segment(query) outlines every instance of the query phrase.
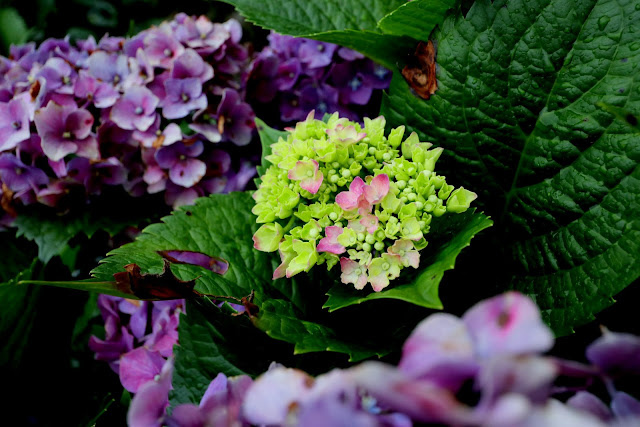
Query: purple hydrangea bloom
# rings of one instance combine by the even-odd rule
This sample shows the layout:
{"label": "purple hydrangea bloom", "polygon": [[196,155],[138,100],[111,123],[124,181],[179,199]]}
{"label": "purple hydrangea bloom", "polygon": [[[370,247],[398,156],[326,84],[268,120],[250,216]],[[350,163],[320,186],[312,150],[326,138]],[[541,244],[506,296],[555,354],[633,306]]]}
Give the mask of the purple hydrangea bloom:
{"label": "purple hydrangea bloom", "polygon": [[50,102],[46,107],[36,111],[34,121],[39,134],[42,140],[42,148],[46,156],[55,161],[60,160],[68,154],[75,153],[93,160],[99,158],[97,140],[92,133],[93,117],[89,111],[75,107],[63,106]]}
{"label": "purple hydrangea bloom", "polygon": [[113,106],[110,113],[110,119],[123,129],[145,131],[153,124],[156,119],[156,115],[155,110],[159,103],[159,99],[148,89],[144,87],[136,87],[128,90]]}
{"label": "purple hydrangea bloom", "polygon": [[13,99],[6,103],[0,103],[0,152],[8,151],[14,148],[21,142],[30,137],[30,124],[29,109],[22,99]]}
{"label": "purple hydrangea bloom", "polygon": [[207,107],[207,100],[206,96],[202,91],[202,82],[197,78],[190,78],[178,79],[172,78],[165,81],[166,98],[164,99],[162,113],[165,118],[170,119],[174,119],[186,117],[191,111],[203,109]]}
{"label": "purple hydrangea bloom", "polygon": [[230,89],[225,89],[222,95],[222,99],[217,109],[218,123],[218,129],[221,134],[228,135],[228,139],[240,146],[247,145],[251,140],[254,127],[254,115],[253,111],[249,105],[241,101],[240,96],[237,91]]}
{"label": "purple hydrangea bloom", "polygon": [[[305,118],[309,111],[315,110],[317,119],[327,113],[338,111],[342,116],[361,121],[363,116],[372,116],[376,114],[377,103],[371,104],[372,97],[377,92],[388,87],[392,72],[365,58],[357,52],[331,44],[307,39],[290,37],[271,33],[268,38],[270,44],[254,59],[247,78],[248,96],[258,116],[271,121],[272,125],[285,125]],[[270,104],[275,101],[280,105],[279,115],[275,118]]]}
{"label": "purple hydrangea bloom", "polygon": [[197,141],[189,145],[179,142],[161,148],[157,151],[155,156],[158,164],[161,168],[169,170],[169,178],[173,183],[186,188],[191,187],[200,181],[205,174],[206,170],[206,164],[202,161],[196,158],[203,152],[204,146],[201,141]]}

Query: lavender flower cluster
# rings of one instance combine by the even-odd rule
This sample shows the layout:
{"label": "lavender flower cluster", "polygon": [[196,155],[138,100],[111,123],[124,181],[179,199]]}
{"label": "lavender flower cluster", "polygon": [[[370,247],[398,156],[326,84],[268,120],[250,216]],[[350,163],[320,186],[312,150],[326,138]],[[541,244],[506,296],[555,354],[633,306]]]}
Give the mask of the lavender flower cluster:
{"label": "lavender flower cluster", "polygon": [[89,341],[89,348],[96,353],[96,359],[108,362],[111,368],[117,373],[124,388],[135,394],[142,385],[152,380],[160,373],[163,366],[173,353],[173,346],[178,342],[178,331],[179,315],[184,312],[185,300],[179,300],[150,302],[131,300],[101,294],[98,298],[98,306],[105,324],[105,336],[103,340],[93,335]]}
{"label": "lavender flower cluster", "polygon": [[106,186],[119,186],[135,197],[164,191],[167,204],[174,206],[190,203],[197,197],[212,193],[243,189],[255,172],[254,163],[238,158],[233,165],[229,148],[248,145],[253,138],[254,112],[244,100],[243,75],[249,63],[248,49],[241,44],[242,30],[238,22],[213,23],[204,17],[197,18],[179,14],[173,20],[144,31],[131,38],[105,36],[98,42],[92,38],[80,41],[74,46],[67,40],[49,39],[37,47],[32,43],[11,48],[10,58],[0,58],[0,173],[2,208],[13,215],[20,206],[36,202],[53,207],[68,206],[63,199],[79,194],[82,201],[93,195],[99,195]]}
{"label": "lavender flower cluster", "polygon": [[[460,318],[444,313],[433,314],[418,325],[404,345],[401,359],[397,367],[372,360],[345,370],[336,369],[314,379],[302,371],[273,364],[269,370],[255,380],[245,376],[228,378],[221,373],[212,381],[199,404],[183,404],[175,407],[170,415],[166,414],[173,362],[170,358],[156,379],[140,387],[130,406],[128,421],[131,426],[239,425],[306,426],[410,426],[414,422],[444,425],[493,426],[628,426],[640,424],[640,401],[617,387],[617,380],[640,375],[640,337],[607,331],[586,349],[589,365],[542,355],[553,346],[553,332],[542,322],[537,305],[527,297],[513,291],[478,303]],[[588,390],[590,385],[605,384],[608,394],[606,403]],[[559,385],[569,378],[574,385],[570,387]]]}
{"label": "lavender flower cluster", "polygon": [[[324,42],[282,35],[272,32],[268,37],[269,45],[259,53],[250,68],[247,83],[247,98],[260,118],[275,126],[280,123],[287,124],[305,119],[310,111],[315,110],[315,118],[322,119],[324,114],[338,112],[340,116],[362,123],[362,117],[375,117],[378,112],[373,110],[372,105],[377,105],[372,100],[381,90],[388,87],[392,76],[391,71],[350,49]],[[275,113],[280,113],[277,117],[267,120]]]}

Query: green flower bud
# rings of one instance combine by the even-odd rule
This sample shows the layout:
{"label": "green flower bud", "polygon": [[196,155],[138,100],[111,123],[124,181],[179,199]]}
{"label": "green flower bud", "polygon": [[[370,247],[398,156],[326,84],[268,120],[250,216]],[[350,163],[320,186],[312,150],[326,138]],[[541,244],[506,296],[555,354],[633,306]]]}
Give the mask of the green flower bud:
{"label": "green flower bud", "polygon": [[367,252],[371,252],[372,248],[371,244],[370,244],[366,242],[362,244],[362,249]]}
{"label": "green flower bud", "polygon": [[370,244],[374,244],[376,240],[373,234],[367,234],[365,237],[365,241]]}
{"label": "green flower bud", "polygon": [[455,187],[451,185],[445,183],[441,188],[438,193],[438,197],[443,200],[445,200],[448,198]]}
{"label": "green flower bud", "polygon": [[448,212],[459,213],[466,211],[470,206],[471,202],[477,198],[477,194],[465,189],[461,187],[452,192],[446,204],[446,208]]}
{"label": "green flower bud", "polygon": [[387,139],[389,143],[393,148],[397,148],[401,143],[403,135],[404,135],[405,127],[404,125],[398,127],[391,130],[389,135]]}
{"label": "green flower bud", "polygon": [[402,143],[402,155],[405,159],[410,160],[412,159],[412,154],[414,146],[420,142],[418,135],[413,131],[408,138]]}
{"label": "green flower bud", "polygon": [[254,246],[255,249],[265,252],[271,252],[276,251],[283,237],[283,228],[277,223],[270,223],[266,224],[263,224],[256,232],[253,236]]}
{"label": "green flower bud", "polygon": [[379,241],[374,244],[374,248],[378,251],[381,251],[385,248],[385,244],[382,242]]}

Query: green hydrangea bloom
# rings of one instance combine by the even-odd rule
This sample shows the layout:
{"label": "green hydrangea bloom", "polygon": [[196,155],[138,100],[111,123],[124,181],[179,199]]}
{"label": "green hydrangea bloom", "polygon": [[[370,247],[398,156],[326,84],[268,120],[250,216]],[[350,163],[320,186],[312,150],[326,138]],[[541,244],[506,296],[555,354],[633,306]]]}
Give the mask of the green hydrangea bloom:
{"label": "green hydrangea bloom", "polygon": [[281,138],[271,146],[271,154],[265,157],[271,164],[262,177],[260,186],[253,196],[256,203],[252,211],[262,225],[254,236],[255,248],[264,251],[279,251],[281,263],[274,273],[273,278],[290,277],[322,263],[330,270],[340,264],[342,281],[362,290],[368,282],[376,292],[382,290],[406,268],[419,266],[419,251],[427,246],[431,217],[465,212],[477,195],[471,191],[449,185],[445,177],[435,173],[435,165],[444,150],[420,141],[414,132],[404,139],[404,125],[394,129],[385,137],[385,118],[364,119],[364,125],[342,118],[336,113],[328,117],[326,121],[314,120],[312,111],[307,118],[288,131],[287,139]]}

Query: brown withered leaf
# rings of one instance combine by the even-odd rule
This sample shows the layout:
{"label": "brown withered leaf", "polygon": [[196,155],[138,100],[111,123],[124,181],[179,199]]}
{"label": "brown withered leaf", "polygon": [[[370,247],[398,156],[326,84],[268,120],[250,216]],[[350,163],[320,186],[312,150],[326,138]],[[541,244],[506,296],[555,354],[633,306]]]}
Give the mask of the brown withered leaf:
{"label": "brown withered leaf", "polygon": [[158,274],[142,274],[140,267],[136,264],[129,264],[124,267],[125,271],[114,274],[117,288],[121,291],[126,293],[130,293],[142,300],[159,300],[180,299],[203,295],[195,290],[195,280],[187,281],[183,281],[177,278],[171,271],[169,261],[164,260],[164,267],[162,273]]}
{"label": "brown withered leaf", "polygon": [[17,213],[13,205],[13,196],[14,194],[5,183],[2,183],[2,194],[0,198],[0,207],[12,217],[17,217]]}
{"label": "brown withered leaf", "polygon": [[409,60],[407,65],[402,69],[402,75],[416,94],[422,98],[427,100],[434,94],[437,89],[436,71],[435,62],[436,53],[433,43],[429,40],[427,43],[419,42],[415,52]]}

